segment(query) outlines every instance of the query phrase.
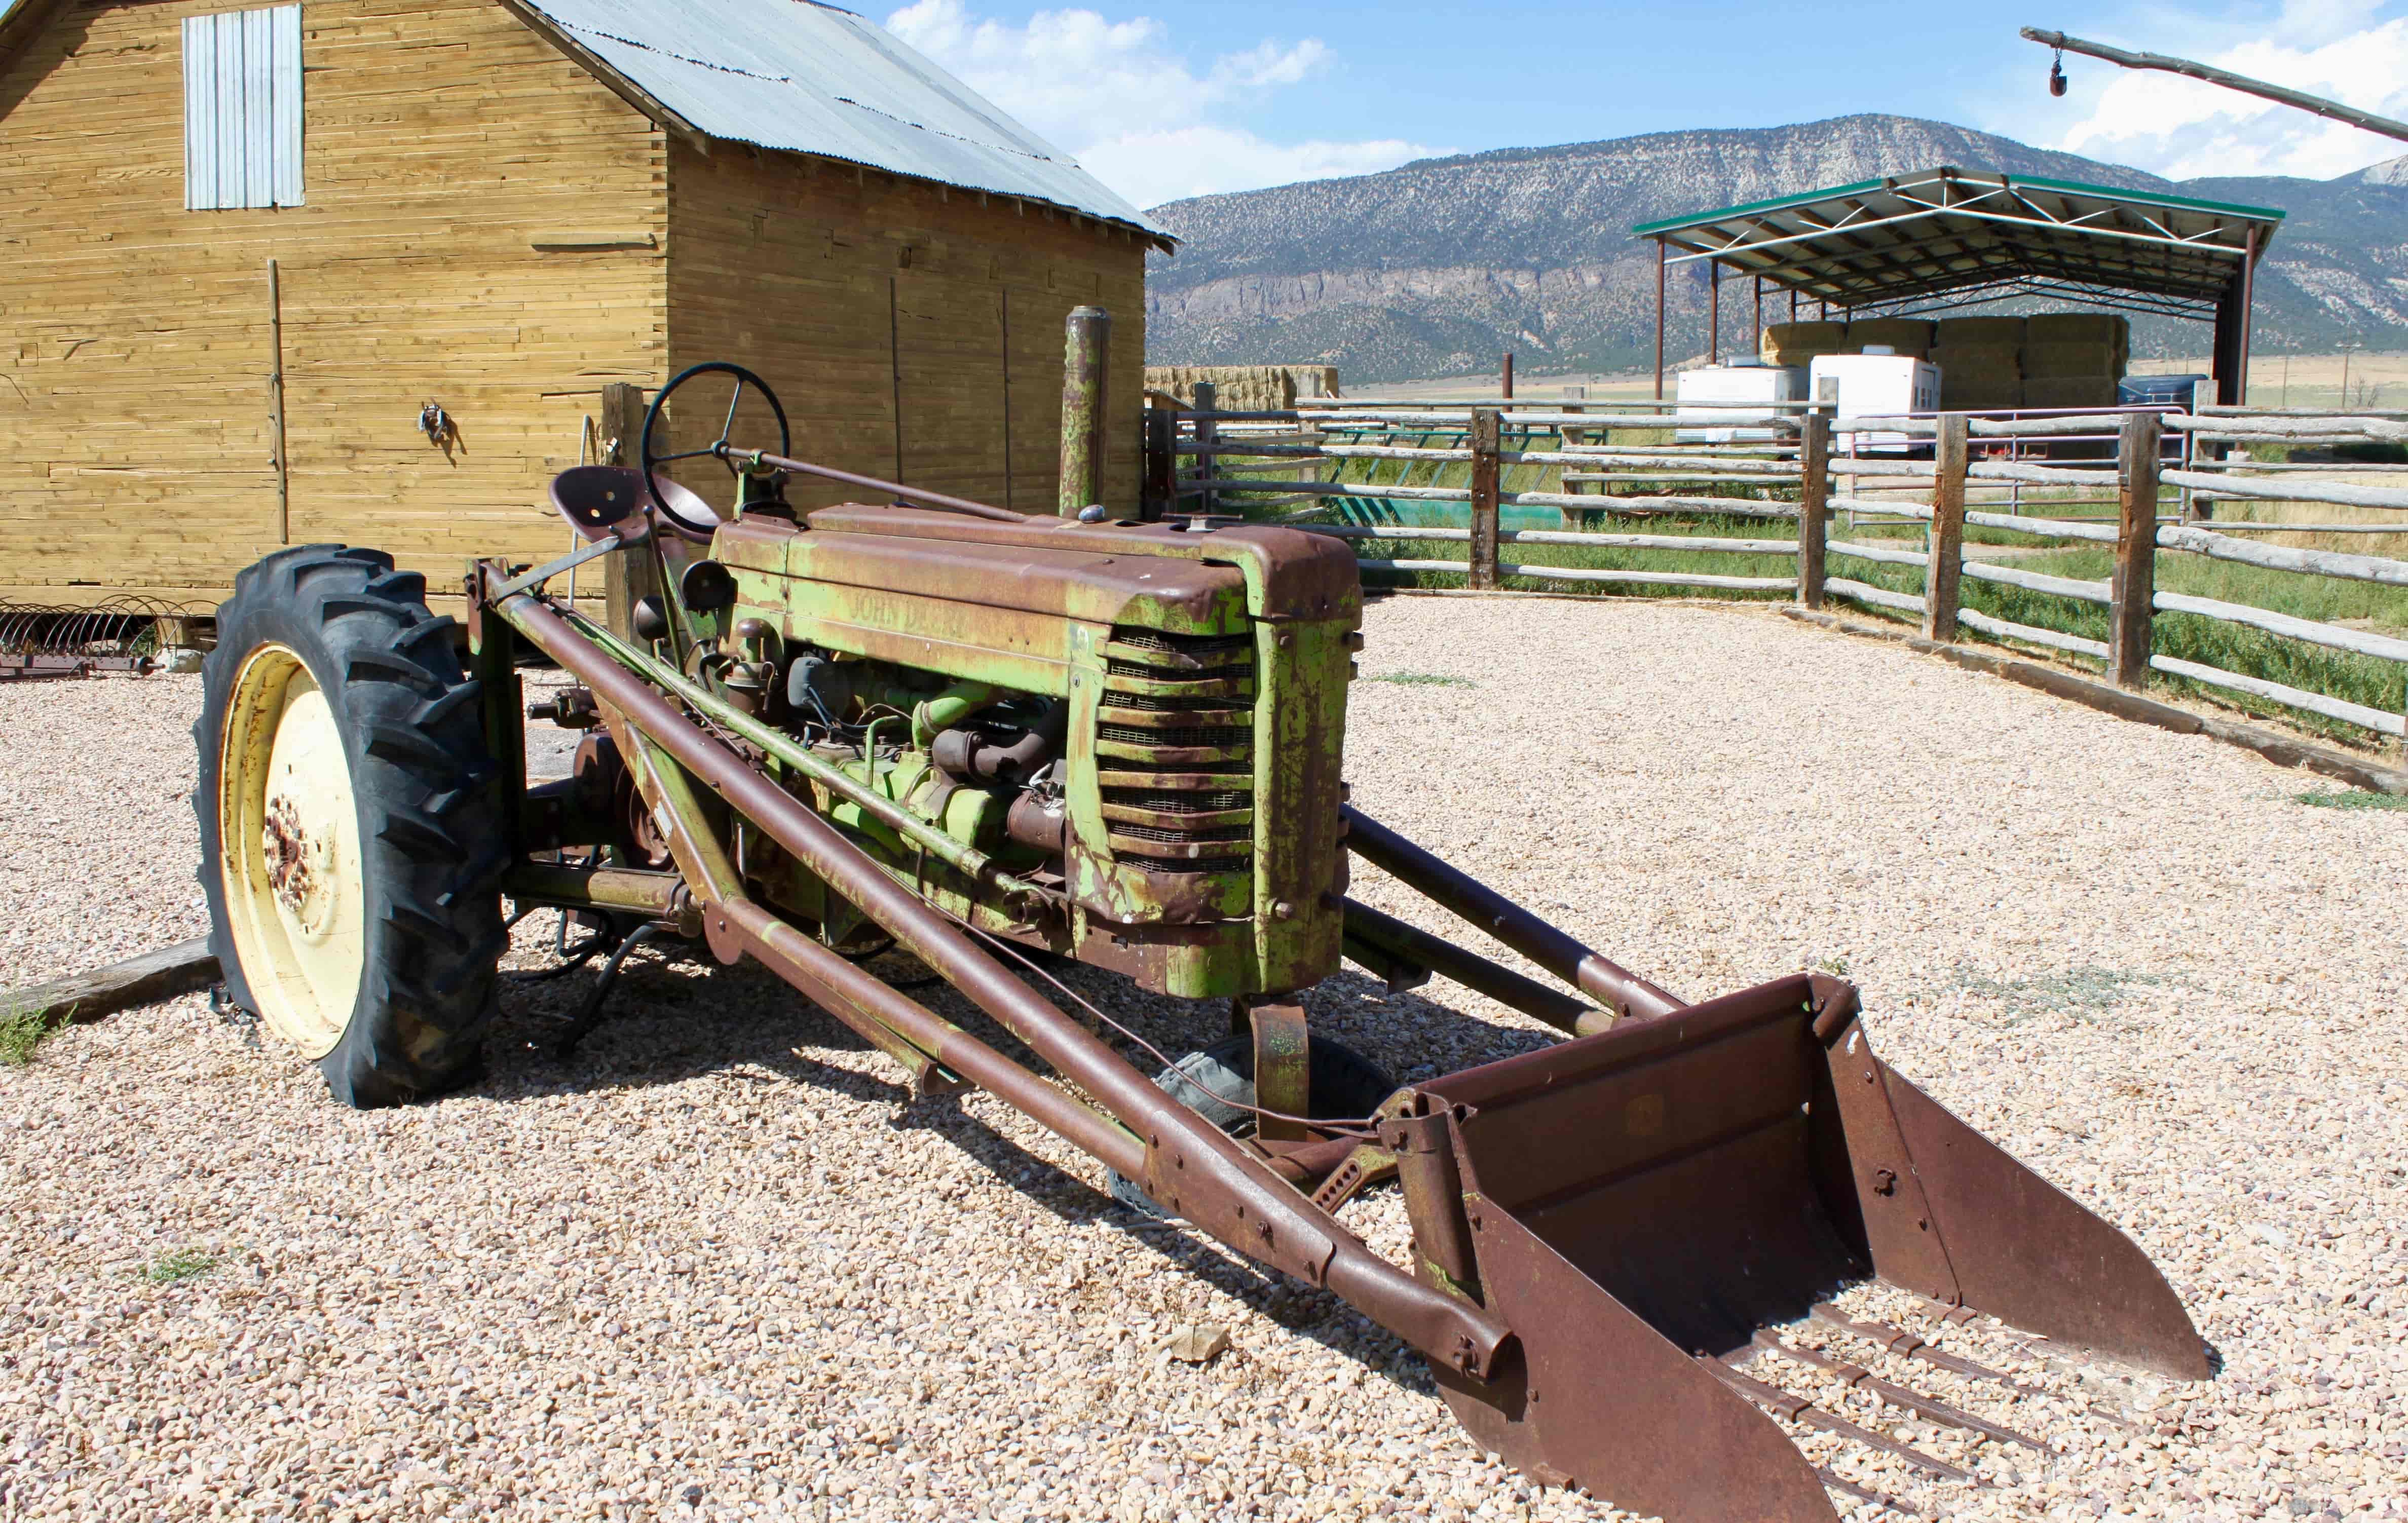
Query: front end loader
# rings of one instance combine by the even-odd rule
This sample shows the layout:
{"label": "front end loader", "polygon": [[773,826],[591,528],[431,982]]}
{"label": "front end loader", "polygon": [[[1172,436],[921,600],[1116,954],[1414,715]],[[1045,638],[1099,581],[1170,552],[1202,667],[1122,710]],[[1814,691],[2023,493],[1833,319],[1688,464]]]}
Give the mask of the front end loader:
{"label": "front end loader", "polygon": [[[552,487],[580,548],[543,567],[473,567],[465,638],[380,552],[322,546],[281,550],[246,573],[222,613],[197,736],[204,871],[228,994],[322,1064],[337,1097],[366,1106],[432,1095],[472,1077],[507,937],[501,904],[559,907],[612,947],[678,937],[723,962],[756,960],[895,1061],[921,1093],[982,1087],[1098,1160],[1130,1206],[1181,1217],[1232,1249],[1340,1297],[1420,1351],[1472,1438],[1533,1476],[1671,1519],[1830,1519],[1830,1492],[1907,1505],[1800,1453],[1792,1430],[1883,1451],[1943,1485],[1973,1476],[1778,1384],[1835,1374],[1885,1405],[2002,1444],[2033,1441],[1838,1358],[1848,1343],[2012,1384],[1904,1327],[1849,1314],[1833,1298],[1870,1280],[1896,1288],[1934,1334],[1985,1313],[2077,1356],[2203,1378],[2207,1351],[2166,1280],[2128,1239],[1980,1136],[1876,1058],[1850,984],[1799,975],[1693,1004],[1626,969],[1352,807],[1342,777],[1343,728],[1362,600],[1351,549],[1329,536],[1203,518],[1164,523],[1025,515],[796,460],[789,438],[667,452],[664,403],[722,381],[776,407],[757,377],[723,363],[677,377],[647,417],[638,468],[579,466]],[[1310,1028],[1301,996],[1346,959],[1403,990],[1440,974],[1563,1032],[1555,1046],[1408,1086]],[[1044,975],[1052,958],[1106,968],[1147,991],[1228,1002],[1231,1040],[1148,1074],[1098,1032],[1125,1023]],[[1349,861],[1358,857],[1525,957],[1544,981],[1348,898]],[[886,946],[908,950],[1037,1059],[1033,1067],[861,965]],[[526,785],[523,671],[567,674],[536,716],[582,732],[571,777]],[[1375,1254],[1341,1219],[1354,1196],[1393,1178],[1412,1224],[1410,1264]],[[552,590],[575,567],[609,558],[624,616],[597,621]],[[784,490],[797,477],[857,487],[861,503],[797,512]],[[731,473],[728,511],[676,482],[713,461]]]}

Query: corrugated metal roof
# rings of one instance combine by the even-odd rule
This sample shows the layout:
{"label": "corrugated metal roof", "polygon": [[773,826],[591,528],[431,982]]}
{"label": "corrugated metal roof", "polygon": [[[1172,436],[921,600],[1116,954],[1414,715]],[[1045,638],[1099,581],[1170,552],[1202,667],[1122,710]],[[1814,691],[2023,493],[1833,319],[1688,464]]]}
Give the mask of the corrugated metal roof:
{"label": "corrugated metal roof", "polygon": [[1704,261],[1856,311],[1980,291],[2005,294],[2077,295],[2141,309],[2191,317],[2208,313],[2264,251],[2285,217],[2281,210],[2201,201],[2156,192],[1941,166],[1638,225],[1633,233],[1684,250],[1668,263]]}
{"label": "corrugated metal roof", "polygon": [[1129,225],[1161,238],[1171,236],[1078,164],[878,25],[858,14],[807,0],[519,0],[703,134],[713,137],[830,157],[947,184],[1032,199]]}

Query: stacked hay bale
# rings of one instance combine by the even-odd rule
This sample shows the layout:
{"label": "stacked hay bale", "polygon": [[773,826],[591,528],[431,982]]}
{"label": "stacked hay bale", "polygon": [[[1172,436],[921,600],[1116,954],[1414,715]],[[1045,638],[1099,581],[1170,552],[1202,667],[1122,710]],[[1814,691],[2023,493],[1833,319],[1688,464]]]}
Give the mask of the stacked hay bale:
{"label": "stacked hay bale", "polygon": [[1215,386],[1215,406],[1224,411],[1282,410],[1294,407],[1298,397],[1334,397],[1340,394],[1336,365],[1147,366],[1145,372],[1145,388],[1175,396],[1183,406],[1194,403],[1194,388],[1199,381]]}
{"label": "stacked hay bale", "polygon": [[1934,339],[1934,324],[1928,320],[1894,318],[1855,320],[1847,325],[1845,352],[1862,352],[1870,347],[1885,347],[1896,354],[1928,361]]}
{"label": "stacked hay bale", "polygon": [[2027,320],[2022,360],[2024,406],[2036,408],[2112,407],[2115,402],[2117,383],[2128,364],[2128,320],[2116,314],[2071,312],[2039,315]]}
{"label": "stacked hay bale", "polygon": [[1794,321],[1772,323],[1764,329],[1759,348],[1761,357],[1768,364],[1808,369],[1815,357],[1849,352],[1846,323],[1830,321]]}
{"label": "stacked hay bale", "polygon": [[1951,412],[2014,408],[2023,403],[2021,353],[2026,338],[2026,320],[2011,317],[1970,317],[1940,320],[1930,358],[1941,369],[1941,407]]}

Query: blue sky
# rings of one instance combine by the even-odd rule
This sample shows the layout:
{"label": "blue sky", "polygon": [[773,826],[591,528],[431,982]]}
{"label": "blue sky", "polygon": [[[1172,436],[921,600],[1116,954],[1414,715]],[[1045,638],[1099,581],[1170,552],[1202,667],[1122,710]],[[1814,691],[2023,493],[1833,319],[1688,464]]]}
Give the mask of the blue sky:
{"label": "blue sky", "polygon": [[2047,51],[2016,37],[2023,23],[2200,60],[2408,118],[2408,0],[2298,0],[2212,6],[1921,3],[1870,0],[1810,14],[1794,6],[1713,0],[1613,7],[1548,3],[1459,5],[1229,0],[1197,7],[1100,0],[1046,7],[1001,0],[920,0],[905,8],[868,11],[1140,203],[1388,167],[1424,154],[1578,141],[1689,127],[1771,125],[1872,110],[1935,118],[2172,175],[2295,173],[2325,178],[2408,150],[2407,146],[2168,75],[2133,75],[2091,59],[2068,60],[2073,89],[2063,100],[2046,94]]}

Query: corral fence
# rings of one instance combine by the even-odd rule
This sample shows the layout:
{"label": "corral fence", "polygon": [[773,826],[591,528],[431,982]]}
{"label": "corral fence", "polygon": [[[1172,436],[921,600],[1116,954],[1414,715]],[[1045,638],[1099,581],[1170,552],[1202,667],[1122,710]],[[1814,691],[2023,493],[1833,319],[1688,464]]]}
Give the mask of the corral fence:
{"label": "corral fence", "polygon": [[[2408,534],[2408,489],[2343,477],[2408,470],[2404,463],[2266,459],[2269,453],[2408,443],[2408,416],[2201,406],[1837,418],[1829,402],[1718,406],[1653,403],[1303,401],[1285,410],[1219,411],[1207,386],[1189,407],[1150,409],[1147,427],[1147,511],[1266,516],[1354,541],[1368,584],[1432,573],[1487,590],[1515,579],[1563,589],[1605,586],[1791,598],[1810,610],[1841,602],[1916,619],[1926,638],[1953,643],[1968,633],[2099,661],[2117,686],[2138,690],[2153,671],[2395,738],[2408,734],[2408,639],[2262,605],[2293,601],[2284,576],[2408,589],[2408,561],[2258,539]],[[2382,663],[2352,669],[2350,683],[2278,680],[2288,657],[2201,658],[2197,638],[2169,648],[2158,633],[2170,614]],[[2252,602],[2159,588],[2166,556],[2251,567]],[[2045,610],[2053,602],[2104,614],[2105,638],[2044,611],[2013,619],[1966,605],[1967,583],[2015,591],[2017,606]],[[2216,516],[2274,504],[2379,510],[2372,522],[2272,521]],[[2012,563],[2016,558],[2087,548],[2112,558],[2104,578],[2056,576]],[[1677,569],[1684,558],[1784,558],[1786,576]],[[1645,565],[1547,564],[1516,550],[1618,552]],[[1670,533],[1612,532],[1593,525],[1625,518]],[[1735,519],[1763,525],[1742,534],[1694,531]],[[1553,509],[1555,522],[1532,527],[1532,511]],[[1987,542],[1968,552],[1969,527]]]}

